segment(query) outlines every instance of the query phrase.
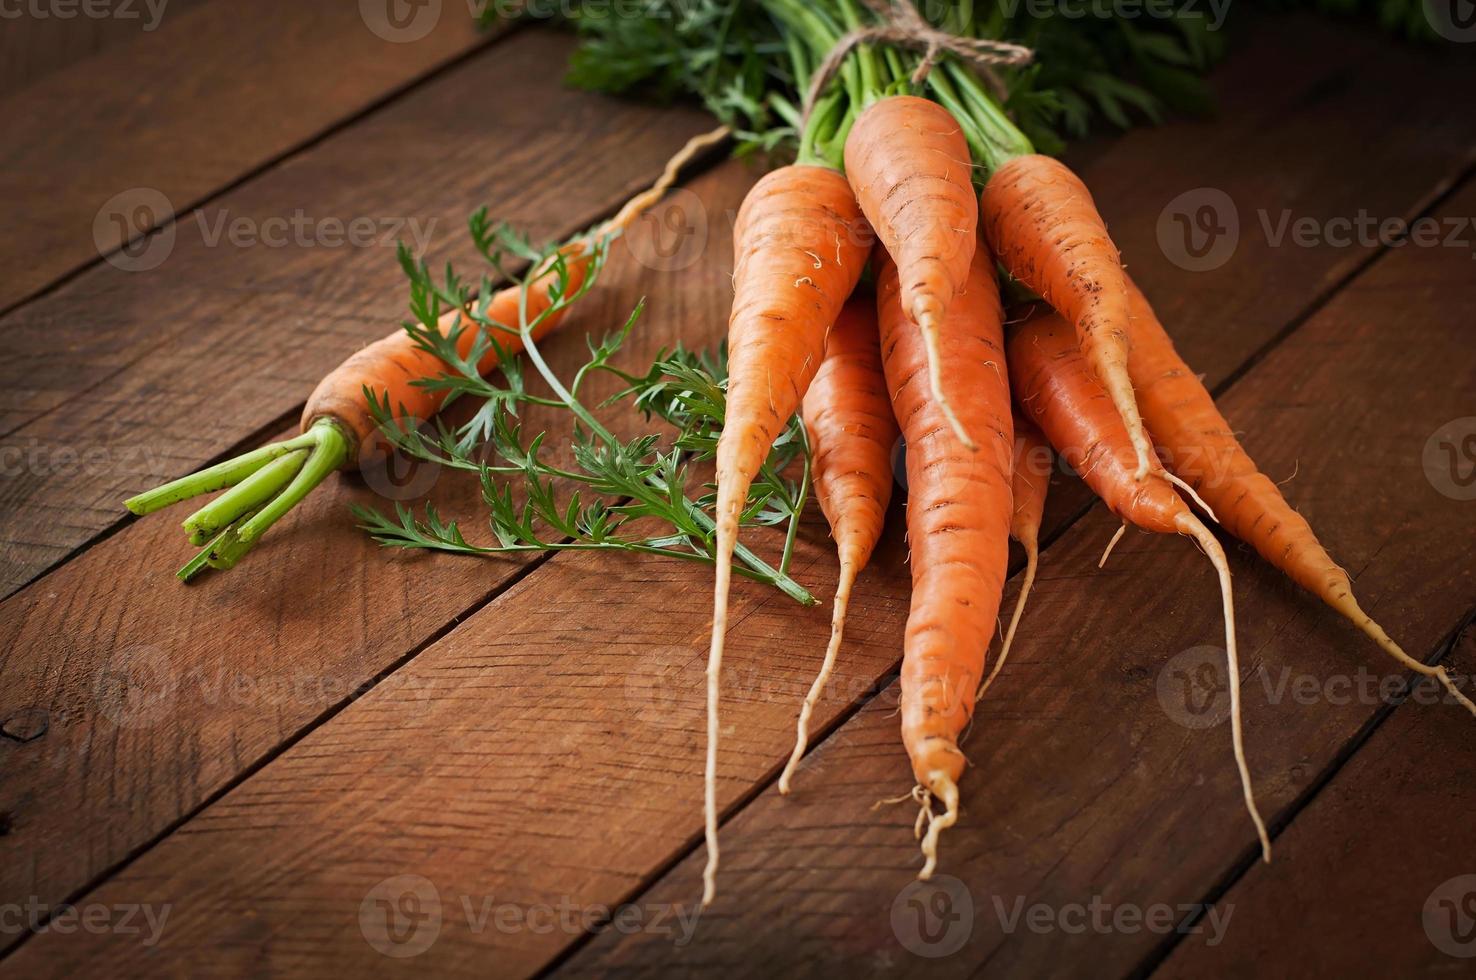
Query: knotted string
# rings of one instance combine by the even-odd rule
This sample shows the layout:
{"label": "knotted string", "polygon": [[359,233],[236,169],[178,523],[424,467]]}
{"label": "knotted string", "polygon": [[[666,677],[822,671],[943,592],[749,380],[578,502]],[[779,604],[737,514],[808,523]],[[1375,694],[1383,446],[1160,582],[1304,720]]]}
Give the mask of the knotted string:
{"label": "knotted string", "polygon": [[807,122],[816,101],[839,70],[845,58],[857,45],[865,43],[882,43],[923,52],[923,58],[911,76],[914,86],[923,83],[943,53],[951,53],[974,68],[1003,102],[1008,92],[994,70],[996,66],[1018,66],[1029,64],[1035,53],[1025,46],[986,38],[972,38],[951,34],[934,27],[925,19],[910,0],[863,0],[882,20],[881,24],[854,29],[840,38],[816,70],[805,98],[802,119]]}

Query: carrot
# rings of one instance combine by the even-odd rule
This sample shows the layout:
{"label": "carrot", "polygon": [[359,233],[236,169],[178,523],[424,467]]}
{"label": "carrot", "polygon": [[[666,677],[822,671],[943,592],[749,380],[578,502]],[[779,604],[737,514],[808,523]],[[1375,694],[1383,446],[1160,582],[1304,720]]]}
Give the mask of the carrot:
{"label": "carrot", "polygon": [[[906,441],[908,485],[907,523],[912,577],[912,597],[905,637],[901,682],[902,736],[918,786],[914,791],[929,826],[922,846],[925,862],[919,876],[928,879],[937,865],[937,836],[959,818],[959,783],[966,761],[957,743],[969,720],[995,626],[1007,567],[1011,516],[1009,467],[1013,441],[1008,382],[1003,368],[1002,316],[993,258],[980,246],[966,280],[939,326],[938,348],[945,382],[970,396],[958,405],[967,428],[986,439],[978,452],[968,452],[947,419],[928,382],[927,346],[903,307],[899,272],[888,256],[877,250],[878,296],[883,361],[894,412]],[[932,799],[940,800],[944,813],[933,815]]]}
{"label": "carrot", "polygon": [[1255,466],[1198,376],[1184,363],[1142,292],[1130,282],[1132,354],[1128,366],[1151,434],[1168,456],[1170,470],[1189,482],[1215,510],[1225,530],[1252,546],[1266,560],[1353,623],[1404,667],[1439,680],[1458,701],[1476,715],[1476,705],[1458,689],[1444,666],[1429,666],[1409,656],[1357,603],[1348,573],[1333,561],[1305,519],[1286,500],[1275,483]]}
{"label": "carrot", "polygon": [[960,440],[971,450],[977,447],[944,391],[938,333],[954,296],[966,283],[977,242],[978,206],[973,190],[970,151],[960,126],[947,109],[928,99],[899,95],[880,99],[861,112],[846,140],[844,154],[846,172],[862,209],[899,271],[902,309],[921,332],[926,346],[931,395]]}
{"label": "carrot", "polygon": [[1039,554],[1038,537],[1050,480],[1051,451],[1039,429],[1016,409],[1013,414],[1015,447],[1011,477],[1012,509],[1010,536],[1020,544],[1026,555],[1027,564],[1020,591],[996,663],[980,688],[977,697],[982,697],[998,675],[1006,661],[1037,573]]}
{"label": "carrot", "polygon": [[1260,839],[1264,859],[1270,861],[1270,840],[1255,802],[1243,745],[1239,684],[1239,670],[1229,566],[1218,540],[1190,511],[1169,480],[1154,471],[1142,482],[1134,480],[1134,449],[1109,398],[1094,377],[1071,327],[1056,313],[1045,313],[1028,320],[1010,339],[1008,353],[1011,379],[1019,405],[1037,422],[1049,441],[1119,518],[1149,532],[1182,534],[1194,538],[1216,569],[1222,593],[1232,717],[1232,742],[1245,802]]}
{"label": "carrot", "polygon": [[1082,348],[1123,422],[1138,460],[1133,478],[1143,480],[1156,463],[1139,411],[1128,372],[1128,291],[1120,257],[1085,185],[1069,168],[1050,157],[1029,153],[1008,158],[992,172],[980,196],[982,232],[1008,273],[1042,297],[1074,325]]}
{"label": "carrot", "polygon": [[707,676],[708,720],[704,815],[708,859],[704,874],[704,907],[714,899],[718,860],[716,793],[719,681],[726,630],[732,560],[741,512],[752,482],[775,440],[796,410],[823,360],[825,339],[860,276],[867,257],[863,219],[848,182],[837,170],[821,165],[795,164],[770,172],[751,189],[739,211],[735,228],[735,295],[729,325],[729,374],[726,415],[716,452],[717,499],[714,610]]}
{"label": "carrot", "polygon": [[833,607],[831,634],[820,671],[803,702],[798,719],[796,744],[778,783],[780,794],[788,794],[792,777],[807,747],[809,720],[834,667],[842,640],[850,593],[858,574],[864,569],[880,537],[892,488],[891,454],[899,433],[893,416],[881,363],[875,300],[869,292],[859,290],[847,302],[826,341],[825,358],[804,397],[801,409],[812,448],[812,467],[815,492],[835,539],[839,561],[839,576]]}
{"label": "carrot", "polygon": [[[124,505],[139,516],[201,494],[232,488],[184,521],[192,543],[207,547],[177,574],[186,581],[206,567],[231,568],[267,530],[336,469],[350,469],[380,457],[386,449],[365,392],[387,407],[395,420],[412,423],[429,418],[440,409],[449,391],[415,384],[443,373],[447,366],[405,330],[398,330],[353,354],[319,383],[305,405],[299,436],[261,448],[130,498]],[[587,235],[560,248],[564,269],[561,277],[553,258],[527,289],[525,312],[529,323],[542,317],[531,334],[537,340],[557,326],[566,307],[550,310],[559,296],[571,296],[583,285],[598,243],[619,234],[670,189],[679,171],[698,151],[728,136],[727,126],[691,139],[668,163],[654,186],[628,201],[618,214]],[[484,313],[497,324],[519,324],[523,288],[512,285],[489,298]],[[511,328],[496,338],[505,354],[522,351],[522,336]],[[440,316],[436,327],[446,336],[462,321],[466,311],[455,309]],[[468,328],[456,339],[459,355],[467,357],[480,331]],[[484,374],[498,364],[495,349],[482,357],[477,367]]]}

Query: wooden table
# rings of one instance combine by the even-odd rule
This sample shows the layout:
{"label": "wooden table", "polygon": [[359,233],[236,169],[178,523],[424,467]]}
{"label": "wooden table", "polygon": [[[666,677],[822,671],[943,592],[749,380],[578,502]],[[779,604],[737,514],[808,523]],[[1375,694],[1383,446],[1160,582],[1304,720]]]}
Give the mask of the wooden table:
{"label": "wooden table", "polygon": [[[718,902],[698,920],[703,681],[710,594],[702,568],[574,553],[500,561],[383,553],[347,519],[347,502],[384,504],[394,488],[335,477],[237,569],[183,588],[169,574],[188,554],[172,515],[126,520],[121,499],[290,430],[316,378],[402,316],[404,293],[391,248],[328,244],[323,219],[363,217],[428,230],[432,260],[472,258],[461,221],[477,203],[545,238],[590,225],[651,178],[706,117],[570,91],[557,84],[569,39],[537,29],[480,37],[448,13],[423,39],[390,43],[367,30],[354,5],[269,1],[249,17],[211,1],[17,90],[0,103],[7,230],[0,238],[0,593],[0,967],[8,976],[419,973],[466,975],[901,973],[998,976],[1468,974],[1476,967],[1476,721],[1456,707],[1380,697],[1406,680],[1372,645],[1243,549],[1233,549],[1249,756],[1277,860],[1259,865],[1222,725],[1191,680],[1222,633],[1213,573],[1187,542],[1132,534],[1096,569],[1115,522],[1070,476],[1054,481],[1040,581],[1010,663],[974,718],[962,824],[944,837],[941,884],[918,890],[911,807],[872,807],[911,785],[893,711],[908,584],[899,511],[854,603],[848,642],[792,797],[774,791],[799,699],[817,665],[829,617],[746,583],[734,595],[720,771],[725,863]],[[1354,575],[1366,607],[1419,658],[1472,672],[1476,577],[1470,447],[1476,436],[1476,113],[1470,51],[1403,46],[1360,27],[1302,17],[1257,24],[1214,77],[1220,114],[1089,143],[1075,155],[1137,277],[1255,455]],[[732,212],[757,174],[716,154],[702,161],[666,209],[629,236],[638,256],[688,248],[691,264],[613,258],[603,287],[547,349],[565,368],[644,294],[651,304],[624,357],[641,366],[662,346],[714,344],[726,324]],[[1175,217],[1228,201],[1239,218],[1234,254],[1203,260],[1186,251]],[[1438,223],[1440,244],[1339,238],[1358,217]],[[836,571],[823,526],[802,533],[795,574],[828,600]],[[298,213],[310,231],[278,248],[211,237],[223,220],[259,230]],[[444,475],[429,492],[445,511],[477,523],[472,482]]]}

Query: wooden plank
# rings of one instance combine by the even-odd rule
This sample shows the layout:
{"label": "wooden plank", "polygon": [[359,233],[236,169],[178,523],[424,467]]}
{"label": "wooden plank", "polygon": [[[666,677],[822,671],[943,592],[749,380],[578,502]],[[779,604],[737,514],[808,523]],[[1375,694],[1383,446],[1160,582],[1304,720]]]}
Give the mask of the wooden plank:
{"label": "wooden plank", "polygon": [[[1215,904],[1234,917],[1220,942],[1211,945],[1201,936],[1188,936],[1155,975],[1164,977],[1345,976],[1362,974],[1371,963],[1390,976],[1468,975],[1474,952],[1471,896],[1476,893],[1476,866],[1470,844],[1470,815],[1476,805],[1476,740],[1471,739],[1471,717],[1447,707],[1431,705],[1423,685],[1417,702],[1401,705],[1278,840],[1278,860],[1273,866],[1253,868]],[[1476,630],[1467,625],[1446,663],[1467,676],[1476,670]],[[1464,591],[1468,599],[1473,591],[1467,578]],[[1346,690],[1359,690],[1355,676]]]}
{"label": "wooden plank", "polygon": [[[1186,541],[1129,535],[1101,573],[1094,565],[1116,522],[1099,508],[1047,551],[1022,640],[974,721],[961,824],[944,839],[940,890],[909,890],[918,859],[910,833],[911,807],[872,813],[875,800],[905,790],[912,779],[896,743],[895,692],[877,699],[820,748],[792,801],[768,791],[724,827],[728,890],[691,947],[675,950],[659,937],[605,932],[567,964],[566,974],[703,969],[758,976],[785,969],[889,964],[900,972],[962,977],[986,965],[1004,975],[1125,975],[1137,969],[1165,937],[1143,926],[1145,915],[1164,915],[1170,928],[1257,850],[1229,752],[1227,724],[1210,725],[1217,704],[1186,701],[1180,672],[1214,661],[1200,655],[1221,642],[1213,575]],[[1442,495],[1421,464],[1422,448],[1444,424],[1468,416],[1476,379],[1466,326],[1476,309],[1469,246],[1405,248],[1376,264],[1232,387],[1222,404],[1255,458],[1272,473],[1298,471],[1290,496],[1356,577],[1363,604],[1416,654],[1425,657],[1471,608],[1471,589],[1476,561],[1467,543],[1468,503]],[[1241,548],[1234,564],[1250,762],[1262,809],[1273,821],[1329,767],[1380,707],[1334,697],[1305,703],[1293,694],[1304,676],[1332,686],[1361,670],[1401,677],[1373,645]],[[1336,861],[1380,860],[1388,878],[1357,872],[1362,887],[1396,878],[1411,859],[1448,877],[1461,869],[1421,853],[1422,836],[1361,838],[1383,859],[1312,830],[1311,837]],[[702,855],[695,853],[635,900],[653,906],[698,894]],[[1310,935],[1326,947],[1327,932],[1279,929],[1286,969],[1301,974]],[[1440,783],[1461,798],[1476,790],[1471,770],[1440,763]],[[1263,909],[1266,921],[1286,922],[1306,890]],[[1476,203],[1475,184],[1440,213],[1462,221]],[[1257,937],[1245,949],[1242,972],[1264,974]],[[1454,704],[1408,709],[1450,714],[1468,735],[1471,718]],[[1218,963],[1211,957],[1185,963],[1184,976],[1206,976]],[[1224,918],[1202,924],[1203,939],[1224,934]],[[1339,906],[1319,890],[1325,921]],[[1278,863],[1268,874],[1294,877],[1299,869]]]}
{"label": "wooden plank", "polygon": [[[14,962],[70,968],[102,958],[126,974],[163,954],[184,967],[227,959],[233,968],[307,969],[328,961],[386,968],[375,948],[377,900],[398,897],[385,880],[406,874],[429,878],[443,907],[438,940],[414,964],[449,973],[485,972],[490,955],[508,973],[529,972],[569,949],[586,927],[537,931],[475,918],[485,906],[583,912],[632,899],[645,916],[689,909],[697,894],[686,872],[647,895],[643,885],[696,843],[699,827],[701,682],[709,597],[701,570],[560,555],[394,673],[395,685],[379,688],[325,724],[88,896],[88,901],[175,901],[173,929],[155,955],[107,938],[41,936],[21,949]],[[674,955],[672,935],[649,933],[650,961],[591,953],[634,969],[716,962],[737,969],[729,950],[789,948],[819,963],[860,947],[856,959],[873,966],[869,936],[889,934],[884,913],[916,862],[905,813],[873,815],[869,803],[907,778],[887,692],[829,741],[807,769],[797,799],[762,809],[792,831],[767,827],[772,847],[742,830],[747,812],[728,830],[726,892],[693,945]],[[1074,570],[1094,561],[1111,529],[1100,519],[1052,550],[1049,593],[1031,616],[1033,644],[1010,669],[1012,693],[993,700],[987,724],[1021,726],[1033,738],[1005,737],[1006,746],[1071,744],[1085,759],[1102,739],[1097,688],[1117,718],[1140,719],[1164,648],[1219,636],[1211,581],[1185,542],[1130,540],[1104,575],[1187,584],[1193,614],[1181,615],[1166,594],[1137,602],[1145,614],[1163,613],[1145,630],[1107,624],[1109,655],[1081,651],[1097,626],[1051,632],[1041,625],[1096,616]],[[796,616],[784,601],[744,586],[735,600],[729,658],[721,791],[732,806],[771,780],[788,749],[794,708],[809,681],[825,631],[824,614]],[[853,608],[850,643],[816,726],[830,724],[894,667],[905,610],[905,565],[896,520]],[[1257,586],[1243,617],[1251,650],[1281,629],[1324,658],[1337,659],[1329,639],[1366,656],[1351,636],[1270,574],[1241,561],[1241,581]],[[1006,800],[1031,803],[1021,834],[1049,826],[1049,806],[1079,808],[1132,747],[1106,745],[1118,754],[1095,773],[1076,770],[1071,799],[1040,800],[1042,771],[1060,771],[1054,752],[1039,766],[1010,766],[1034,777]],[[1224,812],[1216,832],[1236,848],[1245,842],[1239,811],[1210,790],[1226,786],[1228,755],[1220,733],[1184,733],[1180,741],[1210,761],[1215,785],[1185,801],[1186,808],[1216,805]],[[742,922],[742,936],[721,924],[740,904],[787,901],[748,893],[758,867],[772,870],[773,897],[816,882],[803,899],[824,907],[792,932],[792,909]],[[1358,510],[1336,527],[1339,553],[1355,568],[1385,544],[1388,523]],[[798,575],[828,589],[832,572],[823,533],[811,528],[797,560]],[[995,790],[980,778],[970,799],[970,833],[999,834],[1002,818],[978,796]],[[1317,276],[1273,300],[1285,320],[1304,307],[1322,281]],[[1257,111],[1236,101],[1231,65],[1225,126],[1267,124]],[[1053,681],[1039,664],[1058,643],[1079,651]],[[885,869],[883,901],[855,878],[865,866]],[[1277,453],[1254,439],[1251,448],[1290,469],[1294,432]],[[697,303],[685,282],[676,295],[653,291],[653,316],[668,302]],[[950,860],[967,861],[971,839],[963,830],[949,844]],[[859,838],[879,847],[863,857],[838,851]],[[1187,778],[1158,761],[1177,799]],[[1208,316],[1184,321],[1183,334],[1198,337]],[[1179,155],[1169,152],[1157,164],[1168,181]],[[1233,131],[1220,135],[1225,153],[1247,138]],[[817,939],[824,916],[832,916],[836,931]],[[1390,589],[1376,577],[1367,583],[1374,598]],[[386,731],[413,732],[387,749]],[[1131,810],[1120,788],[1109,810]],[[1025,707],[1025,687],[1042,700]],[[1203,364],[1224,376],[1233,365]],[[985,772],[1004,769],[976,756]],[[1425,189],[1407,186],[1405,204]],[[854,918],[879,910],[879,923]],[[1204,296],[1206,316],[1220,298]]]}
{"label": "wooden plank", "polygon": [[[167,218],[151,205],[162,197],[180,214],[211,194],[482,42],[470,17],[462,6],[449,4],[439,17],[426,5],[399,35],[370,16],[374,5],[263,0],[246,16],[232,3],[163,10],[156,28],[17,91],[0,102],[0,194],[8,205],[7,234],[0,238],[0,311],[15,304]],[[116,194],[150,188],[155,194],[114,200]],[[146,17],[150,10],[141,2],[126,6]],[[385,36],[370,30],[372,18]]]}
{"label": "wooden plank", "polygon": [[103,16],[86,16],[77,8],[65,20],[55,15],[53,5],[31,5],[17,9],[17,15],[8,17],[4,32],[0,30],[0,90],[15,92],[47,75],[66,69],[106,49],[136,40],[139,34],[158,30],[167,21],[178,17],[188,9],[203,5],[208,0],[168,0],[164,5],[155,0],[153,11],[145,3],[121,3],[102,5]]}
{"label": "wooden plank", "polygon": [[[176,560],[187,556],[176,521],[163,517],[138,521],[0,607],[0,719],[47,717],[45,737],[22,743],[0,737],[0,813],[5,816],[4,848],[18,857],[0,863],[0,906],[35,896],[48,905],[60,902],[221,790],[526,569],[527,559],[482,562],[450,556],[381,552],[345,515],[350,501],[391,508],[389,481],[341,479],[325,484],[235,569],[183,588],[169,577]],[[688,247],[730,248],[728,214],[752,179],[735,163],[722,180],[698,183],[710,206],[699,213],[692,194],[680,193],[626,237],[611,258],[603,281],[546,347],[554,367],[568,372],[587,357],[584,334],[600,335],[619,325],[644,293],[664,297],[632,338],[621,362],[642,370],[662,347],[714,338],[722,329],[726,272],[722,262],[681,267]],[[465,516],[468,534],[481,527],[475,480],[446,474],[431,488],[444,514]],[[530,433],[542,425],[567,433],[567,420],[534,408],[524,416]],[[609,410],[631,434],[648,429],[625,410]],[[650,265],[678,266],[662,273],[630,258],[630,245]],[[701,233],[689,239],[670,230],[685,226]],[[0,928],[0,946],[21,938]],[[591,399],[608,392],[592,381]]]}
{"label": "wooden plank", "polygon": [[[566,59],[571,41],[549,32],[527,31],[223,197],[184,221],[164,265],[135,274],[105,264],[0,324],[6,370],[29,376],[16,390],[24,410],[64,402],[0,440],[0,458],[21,463],[0,489],[0,593],[11,592],[123,517],[122,499],[194,469],[300,405],[319,378],[357,347],[387,331],[404,315],[403,278],[393,256],[395,238],[413,242],[435,260],[471,258],[464,216],[485,201],[493,214],[541,237],[571,233],[649,182],[686,138],[711,124],[707,117],[690,109],[664,110],[562,89],[555,79],[497,98]],[[221,224],[240,224],[286,246],[235,246]],[[347,244],[344,227],[355,221],[373,224],[364,248]]]}

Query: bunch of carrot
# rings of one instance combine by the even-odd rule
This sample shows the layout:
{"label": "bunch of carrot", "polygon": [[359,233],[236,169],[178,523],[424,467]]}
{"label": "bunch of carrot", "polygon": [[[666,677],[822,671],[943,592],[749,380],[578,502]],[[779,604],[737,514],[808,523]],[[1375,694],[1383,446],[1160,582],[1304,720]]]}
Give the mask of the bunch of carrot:
{"label": "bunch of carrot", "polygon": [[[1258,471],[1129,278],[1087,187],[1064,164],[1037,152],[1003,109],[984,75],[956,57],[909,53],[907,44],[854,43],[853,34],[878,20],[877,0],[762,0],[785,36],[795,94],[814,89],[796,123],[798,159],[758,180],[736,216],[726,416],[716,448],[713,616],[707,675],[704,904],[713,900],[719,859],[716,787],[720,690],[732,565],[751,486],[797,412],[808,432],[816,494],[834,537],[840,567],[830,638],[817,677],[799,710],[795,747],[778,785],[787,794],[807,748],[811,716],[842,650],[848,597],[881,537],[892,489],[891,454],[899,434],[907,443],[907,531],[913,587],[901,666],[901,738],[911,764],[925,878],[937,866],[939,835],[959,820],[966,758],[959,744],[976,705],[1005,662],[1035,576],[1052,446],[1127,527],[1191,538],[1213,566],[1221,590],[1232,707],[1232,747],[1245,802],[1267,860],[1271,841],[1254,799],[1240,716],[1238,656],[1229,564],[1212,526],[1218,524],[1358,626],[1408,669],[1436,677],[1476,714],[1445,672],[1410,658],[1357,606],[1349,580],[1273,483]],[[356,354],[322,383],[304,411],[303,434],[130,500],[139,514],[199,493],[232,487],[185,522],[193,540],[205,548],[185,572],[233,563],[323,476],[379,442],[383,418],[429,417],[444,397],[425,381],[445,366],[435,350],[397,333]],[[491,351],[459,332],[467,309],[447,310],[439,326],[463,360],[476,350],[484,371],[555,326],[598,251],[577,240],[517,290],[488,295],[478,304],[478,322],[521,322],[524,328]],[[1012,537],[1026,550],[1026,575],[993,670],[986,678],[986,653],[997,628]],[[1034,296],[1007,322],[1001,298],[1000,275]],[[609,226],[618,229],[670,184],[679,159],[653,191],[636,200]],[[845,49],[815,82],[812,75],[838,45]],[[1209,457],[1217,466],[1180,466]]]}
{"label": "bunch of carrot", "polygon": [[[718,451],[718,557],[709,666],[704,902],[712,901],[719,858],[715,785],[719,677],[727,628],[728,570],[740,503],[771,440],[792,411],[802,411],[814,448],[815,486],[841,561],[830,639],[819,674],[800,711],[796,745],[778,786],[786,794],[805,750],[812,710],[839,654],[850,589],[880,536],[891,483],[888,451],[899,430],[907,446],[907,527],[913,588],[901,669],[901,738],[912,764],[926,879],[936,866],[939,833],[958,821],[965,757],[958,744],[980,696],[1005,660],[1034,577],[1049,467],[1022,465],[1052,445],[1127,526],[1192,538],[1214,567],[1221,590],[1231,698],[1233,752],[1247,808],[1268,861],[1270,838],[1255,802],[1240,719],[1239,671],[1229,564],[1210,523],[1218,523],[1356,624],[1407,668],[1435,677],[1476,714],[1443,670],[1411,659],[1356,605],[1349,580],[1271,481],[1257,470],[1130,280],[1087,187],[1064,164],[1035,152],[976,74],[954,58],[921,67],[895,48],[860,44],[835,68],[833,89],[817,82],[800,137],[800,160],[761,179],[745,200],[735,231],[735,299],[728,338],[732,368],[729,412]],[[768,0],[778,19],[813,46],[816,61],[866,21],[856,4]],[[994,671],[984,679],[986,651],[996,628],[1011,536],[1027,550],[1027,575]],[[997,272],[1035,296],[1006,338]],[[1223,480],[1163,465],[1155,441],[1173,461],[1215,459]],[[875,288],[859,287],[868,258]],[[856,244],[876,238],[871,254]]]}

